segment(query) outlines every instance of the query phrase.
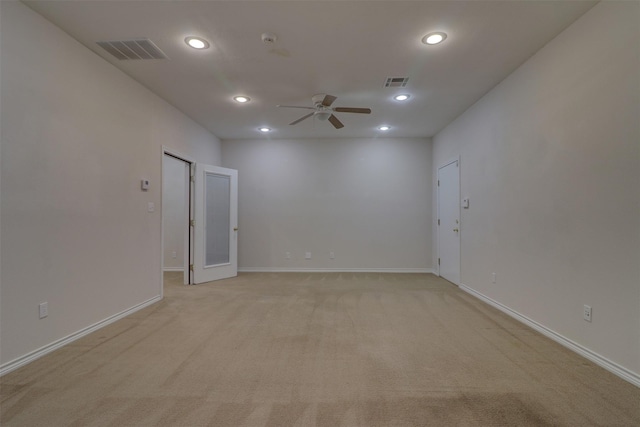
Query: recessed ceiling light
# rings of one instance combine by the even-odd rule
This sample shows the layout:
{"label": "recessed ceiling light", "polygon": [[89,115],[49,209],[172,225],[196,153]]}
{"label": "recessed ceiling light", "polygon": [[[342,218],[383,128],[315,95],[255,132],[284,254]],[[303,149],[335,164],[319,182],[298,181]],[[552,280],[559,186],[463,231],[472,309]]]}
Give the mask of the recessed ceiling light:
{"label": "recessed ceiling light", "polygon": [[195,49],[206,49],[210,46],[208,42],[204,39],[197,37],[190,36],[190,37],[185,38],[185,43],[186,43],[191,47]]}
{"label": "recessed ceiling light", "polygon": [[250,101],[250,98],[246,96],[236,96],[233,98],[236,102],[241,103],[246,103]]}
{"label": "recessed ceiling light", "polygon": [[432,32],[434,33],[430,33],[423,37],[422,41],[424,44],[433,45],[438,44],[445,40],[447,38],[447,34],[443,32]]}
{"label": "recessed ceiling light", "polygon": [[260,130],[260,131],[264,133],[270,132],[273,129],[266,127],[262,127],[258,129]]}
{"label": "recessed ceiling light", "polygon": [[382,131],[386,131],[390,130],[390,126],[383,125],[383,126],[378,127],[378,130]]}
{"label": "recessed ceiling light", "polygon": [[399,94],[394,97],[395,100],[400,101],[405,101],[409,99],[410,97],[410,95],[406,94]]}

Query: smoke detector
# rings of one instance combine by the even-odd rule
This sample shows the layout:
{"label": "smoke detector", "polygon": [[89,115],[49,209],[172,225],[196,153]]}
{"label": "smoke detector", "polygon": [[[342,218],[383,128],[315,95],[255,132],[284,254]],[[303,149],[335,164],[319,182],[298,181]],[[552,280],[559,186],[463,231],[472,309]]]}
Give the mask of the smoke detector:
{"label": "smoke detector", "polygon": [[271,33],[263,33],[261,37],[262,41],[266,44],[273,44],[277,40],[277,36],[275,34]]}

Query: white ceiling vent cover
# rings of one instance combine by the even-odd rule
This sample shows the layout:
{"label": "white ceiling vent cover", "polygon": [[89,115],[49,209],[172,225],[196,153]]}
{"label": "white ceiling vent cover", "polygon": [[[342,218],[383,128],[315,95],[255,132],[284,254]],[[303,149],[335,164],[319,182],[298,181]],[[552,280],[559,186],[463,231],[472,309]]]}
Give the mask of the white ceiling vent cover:
{"label": "white ceiling vent cover", "polygon": [[167,56],[149,39],[137,39],[133,40],[109,41],[100,41],[96,43],[103,48],[113,56],[120,60],[134,60],[163,59],[167,59]]}
{"label": "white ceiling vent cover", "polygon": [[385,83],[384,87],[404,87],[407,85],[409,78],[407,77],[387,77]]}

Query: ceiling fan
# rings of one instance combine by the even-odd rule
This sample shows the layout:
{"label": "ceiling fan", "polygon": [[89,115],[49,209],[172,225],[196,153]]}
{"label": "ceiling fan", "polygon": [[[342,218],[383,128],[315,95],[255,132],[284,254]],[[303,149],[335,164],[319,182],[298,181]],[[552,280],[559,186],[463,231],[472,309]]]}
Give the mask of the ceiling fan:
{"label": "ceiling fan", "polygon": [[278,105],[276,107],[289,108],[297,108],[315,110],[289,124],[294,125],[312,116],[316,117],[320,121],[328,121],[337,129],[344,127],[343,123],[333,114],[334,112],[345,113],[350,113],[371,114],[371,108],[333,107],[331,107],[332,103],[338,98],[334,96],[325,94],[317,94],[312,97],[312,101],[315,107]]}

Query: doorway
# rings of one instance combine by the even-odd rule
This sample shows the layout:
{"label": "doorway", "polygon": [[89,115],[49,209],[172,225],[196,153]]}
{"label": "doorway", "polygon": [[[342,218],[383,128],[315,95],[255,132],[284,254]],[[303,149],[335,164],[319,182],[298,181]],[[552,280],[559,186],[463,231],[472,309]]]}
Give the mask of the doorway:
{"label": "doorway", "polygon": [[192,217],[192,190],[191,174],[192,162],[177,154],[171,153],[165,150],[163,157],[162,172],[162,212],[163,234],[163,272],[183,272],[183,285],[192,283],[190,267],[192,263],[192,235],[190,226]]}
{"label": "doorway", "polygon": [[447,163],[438,169],[437,187],[438,225],[438,271],[440,276],[455,284],[460,286],[460,232],[461,228],[460,217],[460,162],[458,158]]}
{"label": "doorway", "polygon": [[183,271],[183,284],[196,284],[237,276],[237,252],[238,230],[237,214],[238,194],[238,171],[199,163],[187,157],[163,148],[162,177],[162,254],[163,278],[165,271]]}

